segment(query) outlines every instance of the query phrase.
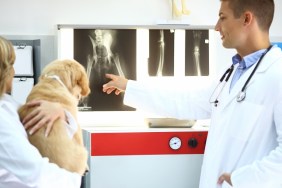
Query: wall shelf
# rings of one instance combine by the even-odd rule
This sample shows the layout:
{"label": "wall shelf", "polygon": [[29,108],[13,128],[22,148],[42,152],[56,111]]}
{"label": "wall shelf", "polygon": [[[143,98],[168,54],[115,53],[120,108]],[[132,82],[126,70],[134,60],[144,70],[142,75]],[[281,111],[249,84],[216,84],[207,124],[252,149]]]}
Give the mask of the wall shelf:
{"label": "wall shelf", "polygon": [[214,26],[212,25],[191,25],[179,22],[165,21],[161,21],[157,23],[159,24],[153,25],[86,25],[62,24],[58,24],[57,27],[58,30],[63,29],[61,28],[68,29],[66,28],[73,29],[189,29],[193,30],[202,29],[214,29]]}

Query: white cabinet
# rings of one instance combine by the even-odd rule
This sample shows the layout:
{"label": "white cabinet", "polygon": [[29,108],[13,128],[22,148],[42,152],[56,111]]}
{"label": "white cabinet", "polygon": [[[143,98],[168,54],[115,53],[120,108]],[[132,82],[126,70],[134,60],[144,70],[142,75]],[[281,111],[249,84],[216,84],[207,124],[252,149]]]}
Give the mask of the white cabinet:
{"label": "white cabinet", "polygon": [[15,72],[15,76],[13,80],[13,85],[12,89],[11,94],[17,101],[21,103],[25,103],[26,99],[32,88],[34,84],[33,60],[33,55],[32,50],[33,52],[32,46],[14,46],[16,57],[16,58],[14,66]]}
{"label": "white cabinet", "polygon": [[15,76],[32,76],[34,75],[33,70],[32,46],[14,46],[16,57],[15,63],[14,66],[15,72]]}

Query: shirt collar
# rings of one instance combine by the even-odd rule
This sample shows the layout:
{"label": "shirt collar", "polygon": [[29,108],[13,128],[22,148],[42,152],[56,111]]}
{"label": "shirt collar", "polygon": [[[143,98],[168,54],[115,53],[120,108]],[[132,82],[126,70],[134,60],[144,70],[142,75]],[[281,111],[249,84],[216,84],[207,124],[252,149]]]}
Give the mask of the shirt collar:
{"label": "shirt collar", "polygon": [[241,59],[241,58],[238,53],[232,57],[232,64],[235,65],[238,63],[239,64],[239,68],[246,69],[250,68],[251,66],[257,62],[258,62],[258,61],[261,56],[265,51],[267,49],[262,49],[260,50],[259,50],[246,56]]}

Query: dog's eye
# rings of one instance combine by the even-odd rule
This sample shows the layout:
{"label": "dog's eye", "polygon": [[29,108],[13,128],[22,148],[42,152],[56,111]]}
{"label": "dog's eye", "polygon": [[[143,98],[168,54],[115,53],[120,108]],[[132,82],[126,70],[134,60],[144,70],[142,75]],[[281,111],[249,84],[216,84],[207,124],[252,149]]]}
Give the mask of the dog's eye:
{"label": "dog's eye", "polygon": [[78,101],[82,100],[81,99],[81,94],[79,94],[76,96]]}

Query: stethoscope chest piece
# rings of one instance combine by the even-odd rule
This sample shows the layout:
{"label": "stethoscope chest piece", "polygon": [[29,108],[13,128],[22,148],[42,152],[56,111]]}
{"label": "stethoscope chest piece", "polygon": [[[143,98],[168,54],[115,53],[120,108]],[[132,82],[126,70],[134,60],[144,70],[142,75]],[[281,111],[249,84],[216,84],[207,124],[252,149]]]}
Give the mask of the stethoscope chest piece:
{"label": "stethoscope chest piece", "polygon": [[237,102],[240,102],[244,100],[246,96],[246,93],[244,91],[240,91],[237,96]]}

